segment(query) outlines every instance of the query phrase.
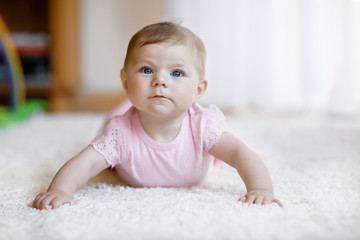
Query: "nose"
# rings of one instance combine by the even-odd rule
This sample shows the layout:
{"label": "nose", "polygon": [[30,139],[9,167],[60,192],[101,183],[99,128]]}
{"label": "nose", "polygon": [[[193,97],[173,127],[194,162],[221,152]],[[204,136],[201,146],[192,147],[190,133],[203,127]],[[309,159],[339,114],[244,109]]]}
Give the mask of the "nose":
{"label": "nose", "polygon": [[160,73],[156,73],[158,74],[154,74],[153,79],[151,83],[152,87],[161,87],[159,86],[166,88],[168,87],[168,81],[165,75]]}

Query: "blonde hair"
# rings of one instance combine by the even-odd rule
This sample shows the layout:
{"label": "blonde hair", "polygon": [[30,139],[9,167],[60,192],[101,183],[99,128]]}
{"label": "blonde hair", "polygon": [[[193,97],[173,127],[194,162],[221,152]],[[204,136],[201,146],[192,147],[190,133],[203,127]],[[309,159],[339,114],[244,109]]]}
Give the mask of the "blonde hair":
{"label": "blonde hair", "polygon": [[206,51],[205,46],[200,38],[188,29],[178,24],[170,22],[161,22],[146,26],[137,32],[131,39],[128,45],[127,52],[124,62],[124,70],[127,66],[131,55],[135,48],[139,48],[145,45],[166,42],[185,45],[190,47],[194,49],[198,55],[199,61],[199,72],[201,77],[205,77]]}

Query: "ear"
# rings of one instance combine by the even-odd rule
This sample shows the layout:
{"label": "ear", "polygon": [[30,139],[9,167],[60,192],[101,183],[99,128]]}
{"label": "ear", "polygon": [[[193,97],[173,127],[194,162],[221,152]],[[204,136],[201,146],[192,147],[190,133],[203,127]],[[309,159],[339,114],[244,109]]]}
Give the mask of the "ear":
{"label": "ear", "polygon": [[124,68],[122,68],[120,72],[120,76],[122,83],[124,89],[127,90],[128,88],[127,82],[126,73]]}
{"label": "ear", "polygon": [[200,81],[198,86],[197,89],[197,94],[196,101],[200,99],[201,97],[205,92],[207,88],[207,80],[203,79],[205,80],[202,80]]}

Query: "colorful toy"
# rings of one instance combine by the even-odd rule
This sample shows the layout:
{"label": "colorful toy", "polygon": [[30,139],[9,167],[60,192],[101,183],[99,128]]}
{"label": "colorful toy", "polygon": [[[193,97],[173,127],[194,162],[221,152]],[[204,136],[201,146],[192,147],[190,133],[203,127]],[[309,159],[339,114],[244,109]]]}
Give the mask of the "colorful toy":
{"label": "colorful toy", "polygon": [[44,110],[45,106],[45,102],[41,100],[26,100],[25,82],[24,75],[21,63],[15,45],[4,21],[0,14],[0,53],[2,53],[6,68],[5,72],[7,76],[7,83],[9,90],[9,106],[0,106],[0,129],[14,123],[25,119],[32,115],[34,112]]}

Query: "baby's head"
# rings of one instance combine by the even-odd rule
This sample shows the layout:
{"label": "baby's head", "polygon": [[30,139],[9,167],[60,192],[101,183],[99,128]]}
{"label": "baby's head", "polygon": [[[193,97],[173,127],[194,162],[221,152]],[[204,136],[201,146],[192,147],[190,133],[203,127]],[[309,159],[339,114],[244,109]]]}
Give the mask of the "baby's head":
{"label": "baby's head", "polygon": [[197,54],[198,59],[198,63],[199,75],[201,79],[205,78],[206,51],[205,47],[201,39],[188,29],[178,24],[170,22],[162,22],[153,24],[147,26],[138,31],[131,39],[128,46],[127,52],[124,63],[124,69],[126,69],[130,60],[131,60],[133,51],[136,49],[149,44],[166,43],[177,45],[183,45],[188,47]]}
{"label": "baby's head", "polygon": [[207,87],[207,82],[205,79],[205,63],[206,53],[204,45],[200,39],[193,33],[189,30],[177,24],[168,22],[163,22],[146,26],[135,34],[130,41],[124,63],[124,67],[120,72],[122,83],[128,97],[139,114],[146,113],[147,116],[151,116],[162,119],[169,118],[173,119],[184,115],[192,105],[198,101],[205,91]]}

